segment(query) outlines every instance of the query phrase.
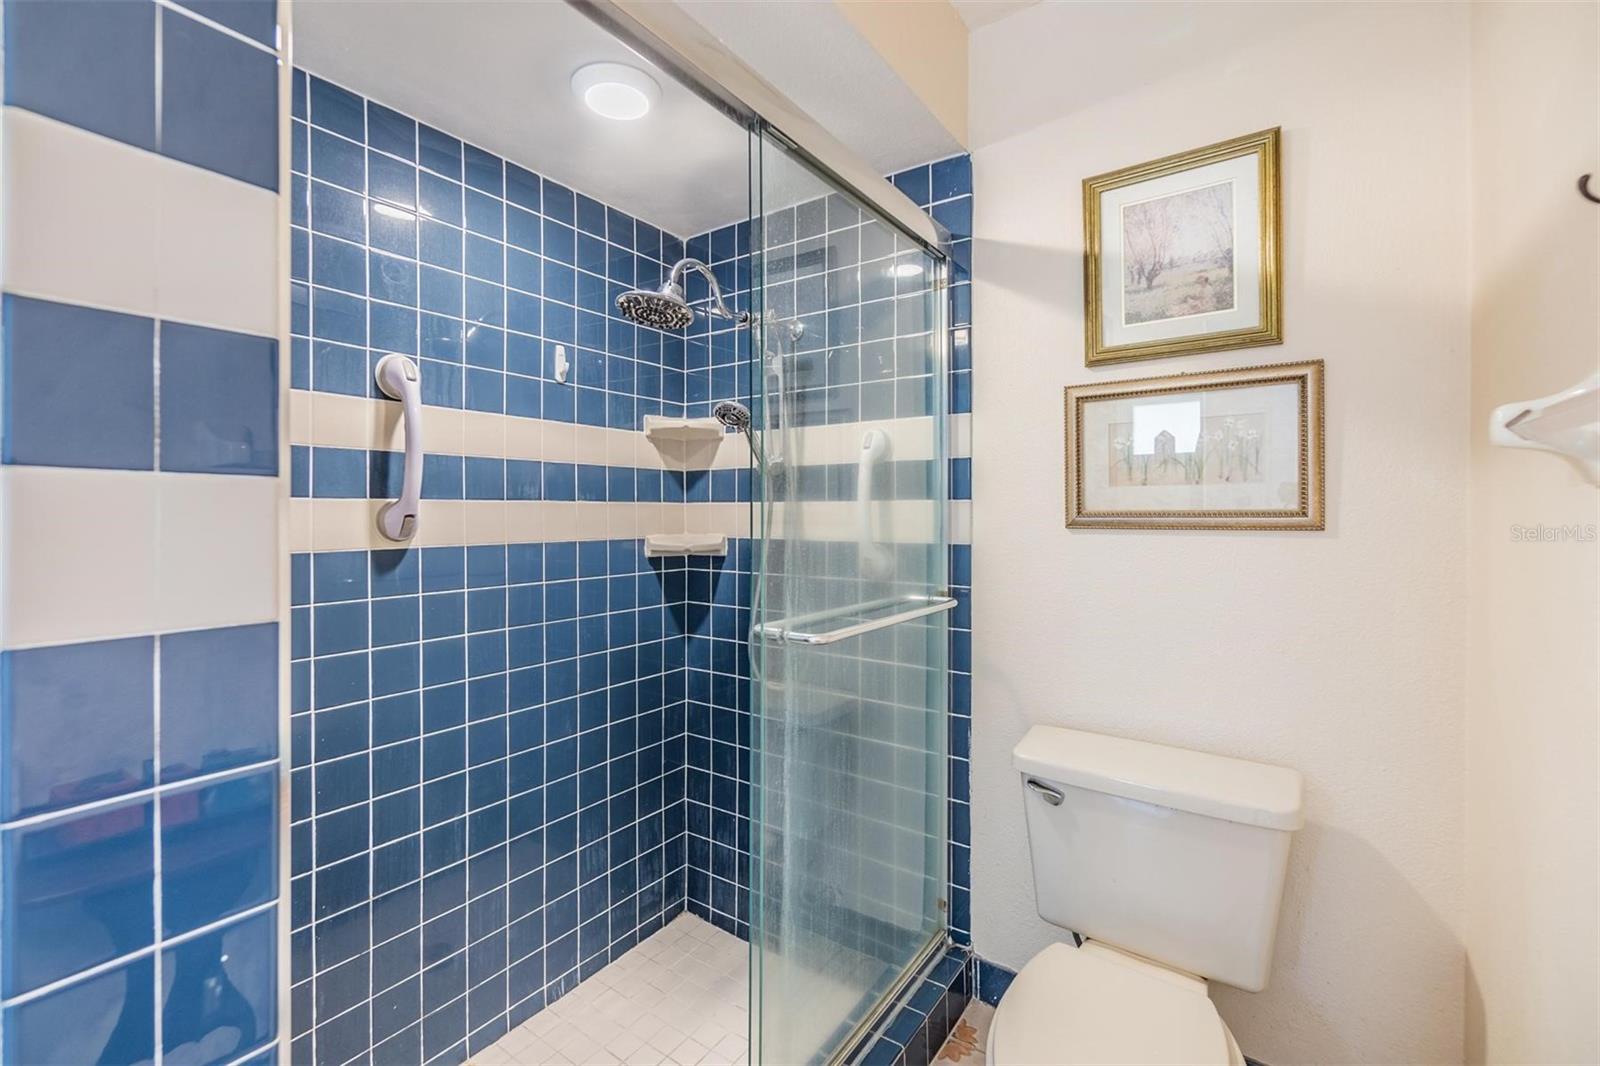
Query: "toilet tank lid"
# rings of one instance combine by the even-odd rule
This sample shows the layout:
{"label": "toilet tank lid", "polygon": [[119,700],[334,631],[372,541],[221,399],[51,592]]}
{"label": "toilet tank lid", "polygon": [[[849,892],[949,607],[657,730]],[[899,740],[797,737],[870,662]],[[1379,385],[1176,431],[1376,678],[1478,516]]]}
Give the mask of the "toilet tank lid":
{"label": "toilet tank lid", "polygon": [[1050,781],[1243,824],[1281,830],[1297,830],[1303,825],[1301,775],[1290,769],[1164,745],[1051,726],[1034,725],[1013,750],[1013,766],[1020,772]]}

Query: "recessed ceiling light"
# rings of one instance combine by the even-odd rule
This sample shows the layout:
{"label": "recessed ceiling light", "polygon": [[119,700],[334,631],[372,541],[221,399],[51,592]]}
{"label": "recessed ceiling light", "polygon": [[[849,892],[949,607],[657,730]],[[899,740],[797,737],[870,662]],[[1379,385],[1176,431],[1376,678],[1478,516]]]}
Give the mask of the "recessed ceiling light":
{"label": "recessed ceiling light", "polygon": [[572,77],[571,84],[574,92],[591,110],[605,118],[623,121],[637,120],[647,114],[660,95],[658,82],[642,71],[624,64],[601,62],[586,65],[578,69]]}

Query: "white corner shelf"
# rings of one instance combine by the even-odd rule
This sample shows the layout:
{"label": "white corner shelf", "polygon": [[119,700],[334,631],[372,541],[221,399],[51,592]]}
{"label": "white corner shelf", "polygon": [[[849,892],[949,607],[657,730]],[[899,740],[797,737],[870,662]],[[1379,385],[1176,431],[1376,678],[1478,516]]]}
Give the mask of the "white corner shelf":
{"label": "white corner shelf", "polygon": [[1542,450],[1564,455],[1578,462],[1591,481],[1600,484],[1600,373],[1596,373],[1571,388],[1537,399],[1500,405],[1493,410],[1490,420],[1490,442],[1499,446]]}
{"label": "white corner shelf", "polygon": [[721,557],[727,555],[727,538],[723,535],[702,533],[664,534],[650,534],[645,537],[645,554],[647,558],[696,555]]}
{"label": "white corner shelf", "polygon": [[724,426],[716,419],[711,417],[699,418],[677,418],[655,415],[645,415],[643,429],[645,436],[653,442],[707,442],[720,440],[724,433]]}

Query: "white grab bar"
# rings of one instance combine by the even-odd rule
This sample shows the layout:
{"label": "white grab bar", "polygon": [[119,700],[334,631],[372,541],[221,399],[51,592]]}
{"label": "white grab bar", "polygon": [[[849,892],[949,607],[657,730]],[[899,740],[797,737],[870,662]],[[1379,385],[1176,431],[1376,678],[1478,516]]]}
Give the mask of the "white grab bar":
{"label": "white grab bar", "polygon": [[386,355],[378,362],[375,373],[377,384],[383,393],[393,399],[401,401],[405,448],[401,495],[397,500],[387,503],[378,511],[377,524],[380,533],[389,540],[402,541],[411,539],[417,531],[423,466],[423,449],[420,420],[420,386],[418,366],[405,356],[393,353]]}
{"label": "white grab bar", "polygon": [[873,534],[872,509],[872,483],[874,467],[887,456],[890,443],[888,435],[881,430],[871,429],[864,434],[858,460],[856,501],[858,525],[860,568],[862,575],[869,578],[886,578],[892,570],[893,560],[887,549],[876,541]]}

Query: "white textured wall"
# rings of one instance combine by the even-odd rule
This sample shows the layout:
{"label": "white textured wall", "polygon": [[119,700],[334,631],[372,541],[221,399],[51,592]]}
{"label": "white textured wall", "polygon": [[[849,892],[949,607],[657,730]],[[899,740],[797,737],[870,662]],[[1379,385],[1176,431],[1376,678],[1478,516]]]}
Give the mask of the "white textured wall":
{"label": "white textured wall", "polygon": [[1473,284],[1471,627],[1467,738],[1466,944],[1468,952],[1467,1055],[1474,1062],[1596,1062],[1600,1057],[1596,910],[1600,907],[1596,716],[1600,709],[1600,543],[1512,541],[1512,526],[1600,524],[1600,492],[1556,456],[1489,447],[1481,427],[1494,405],[1556,392],[1595,371],[1600,360],[1600,206],[1584,203],[1572,185],[1578,173],[1600,170],[1600,8],[1593,4],[1475,4],[1473,22]]}
{"label": "white textured wall", "polygon": [[[1051,722],[1295,766],[1305,774],[1308,827],[1296,838],[1271,985],[1260,995],[1219,988],[1215,998],[1247,1054],[1271,1063],[1453,1062],[1462,1058],[1463,947],[1461,943],[1469,368],[1469,13],[1462,5],[1041,5],[975,32],[970,49],[976,216],[975,277],[974,938],[981,955],[1018,967],[1060,932],[1036,917],[1019,789],[1008,753],[1030,723]],[[1074,383],[1318,357],[1327,360],[1328,531],[1315,534],[1066,531],[1062,526],[1061,387]],[[1082,363],[1081,178],[1272,125],[1284,127],[1285,345],[1086,371]]]}

